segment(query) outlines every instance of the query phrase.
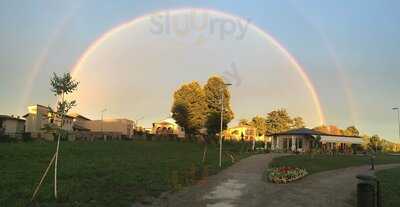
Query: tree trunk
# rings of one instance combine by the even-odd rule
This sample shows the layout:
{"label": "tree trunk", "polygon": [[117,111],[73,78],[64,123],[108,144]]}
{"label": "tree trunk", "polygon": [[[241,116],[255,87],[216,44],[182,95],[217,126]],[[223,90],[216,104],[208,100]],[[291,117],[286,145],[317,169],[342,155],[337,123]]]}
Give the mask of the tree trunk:
{"label": "tree trunk", "polygon": [[208,145],[206,142],[204,146],[203,157],[202,161],[204,164],[207,158],[208,146]]}

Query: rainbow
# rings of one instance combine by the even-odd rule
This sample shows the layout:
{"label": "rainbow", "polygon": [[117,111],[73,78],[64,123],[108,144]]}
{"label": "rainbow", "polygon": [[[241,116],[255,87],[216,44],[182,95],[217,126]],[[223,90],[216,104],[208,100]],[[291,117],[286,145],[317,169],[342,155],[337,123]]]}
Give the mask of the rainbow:
{"label": "rainbow", "polygon": [[66,16],[64,16],[60,22],[59,26],[54,29],[49,36],[48,40],[45,45],[45,46],[40,53],[37,60],[34,63],[30,71],[27,76],[26,85],[25,89],[23,92],[22,97],[20,103],[20,109],[22,110],[26,110],[24,109],[31,95],[34,82],[38,75],[40,71],[47,61],[52,48],[56,42],[58,38],[62,35],[71,20],[80,8],[81,4],[78,4],[68,12]]}
{"label": "rainbow", "polygon": [[335,50],[329,38],[322,28],[310,17],[305,13],[303,9],[299,8],[295,3],[292,8],[296,9],[296,11],[300,13],[304,19],[317,33],[322,38],[322,42],[326,49],[337,72],[339,80],[342,84],[346,99],[351,120],[353,125],[357,125],[356,122],[358,120],[358,116],[357,111],[356,102],[353,95],[351,84],[346,75],[345,76],[345,71],[335,52]]}
{"label": "rainbow", "polygon": [[[189,8],[185,8],[181,9],[177,9],[165,11],[160,11],[152,13],[137,17],[132,20],[123,23],[111,29],[103,34],[92,43],[87,49],[80,57],[77,62],[73,67],[71,73],[74,78],[78,73],[84,63],[101,44],[121,31],[134,26],[139,23],[149,19],[151,16],[168,12],[169,14],[174,15],[186,13],[194,11],[197,12],[207,12],[214,15],[232,19],[238,19],[244,22],[246,21],[242,18],[234,15],[219,11],[211,9]],[[289,61],[292,65],[296,72],[300,75],[312,98],[319,120],[319,124],[322,125],[325,123],[325,119],[321,105],[319,97],[313,84],[309,77],[305,71],[293,55],[291,55],[288,51],[280,42],[265,31],[253,24],[249,23],[249,28],[251,28],[264,38],[283,54]]]}

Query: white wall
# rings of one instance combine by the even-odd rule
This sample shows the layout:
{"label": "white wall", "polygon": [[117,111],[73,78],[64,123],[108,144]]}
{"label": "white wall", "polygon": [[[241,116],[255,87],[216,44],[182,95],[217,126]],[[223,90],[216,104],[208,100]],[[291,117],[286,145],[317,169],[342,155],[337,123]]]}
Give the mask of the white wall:
{"label": "white wall", "polygon": [[3,120],[3,128],[5,129],[5,133],[8,134],[23,133],[24,131],[24,123],[23,121],[19,121],[14,119]]}
{"label": "white wall", "polygon": [[82,122],[82,126],[94,132],[102,132],[100,131],[107,132],[118,132],[124,134],[122,135],[131,136],[133,133],[133,121],[125,119],[107,119],[102,121],[100,120],[94,120]]}

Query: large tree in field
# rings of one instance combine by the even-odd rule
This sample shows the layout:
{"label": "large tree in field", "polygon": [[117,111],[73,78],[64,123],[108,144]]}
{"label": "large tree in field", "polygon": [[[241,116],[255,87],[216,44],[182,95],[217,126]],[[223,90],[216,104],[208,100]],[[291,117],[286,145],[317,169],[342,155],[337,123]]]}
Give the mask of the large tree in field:
{"label": "large tree in field", "polygon": [[278,110],[273,111],[269,113],[268,114],[266,120],[267,129],[267,133],[270,134],[277,133],[289,130],[293,124],[293,120],[290,117],[288,113],[285,109],[280,109]]}
{"label": "large tree in field", "polygon": [[215,76],[209,78],[204,88],[204,93],[205,93],[208,110],[206,125],[207,129],[209,135],[214,136],[220,129],[220,125],[221,117],[220,119],[221,109],[221,98],[223,94],[224,98],[223,104],[224,108],[223,117],[223,129],[226,129],[228,123],[234,118],[234,114],[231,109],[230,102],[230,94],[227,87],[224,82],[222,78]]}
{"label": "large tree in field", "polygon": [[185,128],[185,132],[190,136],[195,135],[202,127],[203,129],[207,116],[207,106],[205,98],[205,94],[202,88],[198,82],[195,81],[188,84],[182,85],[174,94],[174,100],[172,108],[172,116],[180,126]]}

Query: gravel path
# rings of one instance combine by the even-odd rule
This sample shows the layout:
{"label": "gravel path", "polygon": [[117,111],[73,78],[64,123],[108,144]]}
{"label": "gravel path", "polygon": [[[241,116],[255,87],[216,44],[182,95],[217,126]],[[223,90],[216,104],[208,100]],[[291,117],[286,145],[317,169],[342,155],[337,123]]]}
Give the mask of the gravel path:
{"label": "gravel path", "polygon": [[[273,158],[284,154],[262,154],[249,157],[215,175],[208,178],[193,186],[176,193],[164,197],[153,204],[154,206],[173,207],[198,207],[202,206],[213,207],[249,206],[278,207],[342,207],[353,206],[357,180],[355,176],[361,173],[372,173],[368,166],[354,167],[324,172],[311,175],[293,183],[280,185],[262,181],[262,175],[266,167]],[[387,169],[393,167],[400,166],[399,164],[384,165],[376,166],[377,170]]]}

